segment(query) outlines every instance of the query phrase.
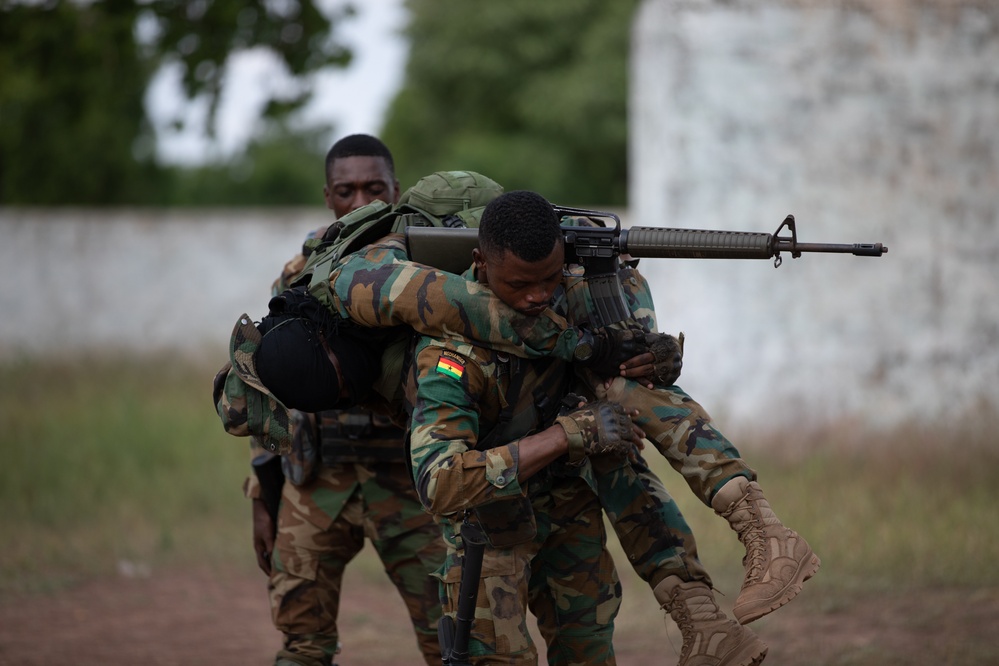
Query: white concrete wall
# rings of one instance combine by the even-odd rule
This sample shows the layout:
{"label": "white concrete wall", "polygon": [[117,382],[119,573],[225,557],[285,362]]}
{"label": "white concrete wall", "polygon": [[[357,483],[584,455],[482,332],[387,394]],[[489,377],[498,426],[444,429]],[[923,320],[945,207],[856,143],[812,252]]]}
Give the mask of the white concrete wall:
{"label": "white concrete wall", "polygon": [[885,242],[890,253],[879,259],[809,254],[775,269],[767,262],[647,260],[642,266],[654,284],[662,328],[688,335],[683,386],[724,421],[827,423],[848,418],[889,425],[903,419],[931,420],[953,418],[984,401],[996,409],[999,399],[999,2],[862,0],[849,3],[781,0],[644,0],[634,24],[631,91],[630,206],[634,225],[774,231],[788,212],[796,215],[800,242]]}
{"label": "white concrete wall", "polygon": [[197,211],[0,209],[0,360],[38,356],[68,357],[78,354],[167,352],[199,357],[206,353],[225,362],[229,335],[238,316],[245,311],[257,318],[265,314],[271,285],[286,261],[294,256],[309,231],[332,220],[324,210],[209,210]]}

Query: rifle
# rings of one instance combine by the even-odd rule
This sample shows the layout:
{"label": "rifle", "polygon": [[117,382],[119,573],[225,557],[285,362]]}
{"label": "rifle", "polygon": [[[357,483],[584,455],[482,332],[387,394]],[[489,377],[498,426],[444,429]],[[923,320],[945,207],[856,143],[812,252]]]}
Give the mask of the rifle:
{"label": "rifle", "polygon": [[486,539],[481,527],[467,521],[467,515],[460,532],[464,551],[455,620],[448,616],[442,616],[438,623],[438,637],[444,666],[470,666],[468,647],[471,628],[474,616]]}
{"label": "rifle", "polygon": [[[613,219],[614,226],[563,226],[566,264],[581,264],[600,318],[605,325],[629,318],[629,312],[621,292],[618,276],[621,254],[637,258],[754,259],[773,259],[775,268],[782,264],[782,251],[797,259],[803,253],[841,253],[859,256],[879,257],[887,252],[887,247],[881,243],[830,244],[798,242],[794,215],[788,215],[774,233],[649,227],[634,227],[622,229],[619,217],[613,213],[577,208],[554,206],[557,215]],[[471,249],[478,246],[477,229],[432,227],[406,227],[406,240],[410,258],[414,261],[459,274],[471,264]],[[779,235],[786,229],[788,235]]]}

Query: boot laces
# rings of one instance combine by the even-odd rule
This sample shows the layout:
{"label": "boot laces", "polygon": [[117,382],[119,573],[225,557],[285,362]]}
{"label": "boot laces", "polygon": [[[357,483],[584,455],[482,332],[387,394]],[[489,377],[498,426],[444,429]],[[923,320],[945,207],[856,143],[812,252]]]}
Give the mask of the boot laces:
{"label": "boot laces", "polygon": [[667,611],[671,616],[679,628],[682,639],[682,645],[680,653],[679,664],[684,664],[689,657],[692,649],[693,621],[689,610],[685,604],[678,600],[679,592],[677,592],[666,606]]}
{"label": "boot laces", "polygon": [[738,538],[746,546],[746,554],[743,559],[743,564],[748,569],[746,579],[756,579],[763,575],[766,564],[766,538],[761,518],[751,503],[744,510],[747,515],[746,519],[742,521],[737,532]]}

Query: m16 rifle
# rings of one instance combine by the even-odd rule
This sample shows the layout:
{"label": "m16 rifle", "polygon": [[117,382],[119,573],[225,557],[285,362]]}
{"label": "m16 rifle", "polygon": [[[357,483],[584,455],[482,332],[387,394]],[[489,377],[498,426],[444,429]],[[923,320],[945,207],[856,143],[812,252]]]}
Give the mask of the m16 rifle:
{"label": "m16 rifle", "polygon": [[[622,228],[619,217],[612,213],[585,209],[555,206],[555,211],[561,217],[570,216],[613,221],[613,226],[575,226],[563,224],[566,264],[581,264],[601,322],[608,324],[628,319],[629,314],[619,283],[618,272],[622,254],[635,258],[754,259],[773,259],[775,268],[782,264],[782,252],[797,258],[803,253],[840,253],[858,256],[879,257],[889,249],[881,243],[828,244],[798,242],[794,215],[788,215],[774,233],[651,227]],[[478,245],[477,230],[465,228],[407,227],[406,232],[409,256],[414,261],[455,273],[461,273],[471,265],[471,250]]]}

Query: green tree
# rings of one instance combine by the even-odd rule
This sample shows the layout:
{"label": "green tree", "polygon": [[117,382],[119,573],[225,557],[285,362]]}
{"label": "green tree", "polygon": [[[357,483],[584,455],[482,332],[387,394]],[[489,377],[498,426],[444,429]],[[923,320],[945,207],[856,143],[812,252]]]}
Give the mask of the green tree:
{"label": "green tree", "polygon": [[220,206],[305,205],[325,207],[323,195],[325,150],[326,132],[321,130],[293,133],[282,127],[276,126],[263,135],[251,141],[244,153],[223,164],[209,164],[195,168],[171,169],[169,187],[164,188],[165,201],[174,206]]}
{"label": "green tree", "polygon": [[[227,57],[238,50],[264,46],[280,58],[293,76],[301,76],[330,65],[345,66],[351,54],[331,40],[331,25],[351,9],[327,18],[310,0],[129,0],[23,2],[0,0],[0,163],[0,204],[113,204],[163,202],[164,183],[169,182],[168,173],[154,159],[155,140],[142,103],[151,76],[165,62],[177,62],[182,66],[184,88],[189,97],[206,94],[214,117]],[[267,115],[278,124],[309,98],[307,86],[298,98],[269,106]]]}
{"label": "green tree", "polygon": [[627,72],[630,26],[637,0],[608,2],[601,0],[512,0],[484,3],[455,0],[406,0],[412,18],[408,30],[411,46],[404,86],[390,107],[382,137],[394,152],[403,184],[435,170],[461,168],[481,171],[502,183],[508,189],[533,189],[559,203],[578,205],[620,205],[627,202]]}

